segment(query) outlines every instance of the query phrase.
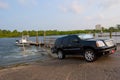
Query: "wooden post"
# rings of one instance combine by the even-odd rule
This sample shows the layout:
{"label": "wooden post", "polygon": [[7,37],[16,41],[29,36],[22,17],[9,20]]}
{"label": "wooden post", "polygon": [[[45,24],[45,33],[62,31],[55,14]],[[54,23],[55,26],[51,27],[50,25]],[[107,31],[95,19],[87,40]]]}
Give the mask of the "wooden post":
{"label": "wooden post", "polygon": [[46,45],[46,32],[44,30],[44,49]]}
{"label": "wooden post", "polygon": [[96,31],[94,30],[93,35],[94,39],[96,36]]}
{"label": "wooden post", "polygon": [[112,31],[110,31],[110,38],[112,38]]}
{"label": "wooden post", "polygon": [[38,30],[36,33],[36,46],[40,45],[39,44],[38,37]]}

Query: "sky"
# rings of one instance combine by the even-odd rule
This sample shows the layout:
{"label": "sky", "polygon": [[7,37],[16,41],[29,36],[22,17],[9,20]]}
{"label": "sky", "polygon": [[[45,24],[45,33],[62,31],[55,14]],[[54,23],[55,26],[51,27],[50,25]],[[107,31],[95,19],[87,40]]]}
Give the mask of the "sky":
{"label": "sky", "polygon": [[107,28],[117,25],[115,24],[120,24],[120,0],[0,0],[0,29],[15,30],[15,29],[19,31],[28,30],[69,30],[79,30],[90,29],[94,29],[96,24],[100,24],[104,27]]}

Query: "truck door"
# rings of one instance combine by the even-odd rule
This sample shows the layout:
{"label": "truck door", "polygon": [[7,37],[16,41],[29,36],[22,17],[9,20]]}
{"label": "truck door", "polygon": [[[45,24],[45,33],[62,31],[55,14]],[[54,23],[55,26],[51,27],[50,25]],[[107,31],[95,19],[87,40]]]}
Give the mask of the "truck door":
{"label": "truck door", "polygon": [[80,40],[75,36],[70,36],[68,37],[63,40],[64,50],[67,54],[72,54],[70,53],[75,54],[80,53],[80,48],[81,50],[79,42]]}
{"label": "truck door", "polygon": [[80,45],[80,41],[76,36],[73,36],[69,37],[69,45],[68,43],[69,47],[69,51],[73,54],[81,53],[80,52],[80,48],[81,50]]}

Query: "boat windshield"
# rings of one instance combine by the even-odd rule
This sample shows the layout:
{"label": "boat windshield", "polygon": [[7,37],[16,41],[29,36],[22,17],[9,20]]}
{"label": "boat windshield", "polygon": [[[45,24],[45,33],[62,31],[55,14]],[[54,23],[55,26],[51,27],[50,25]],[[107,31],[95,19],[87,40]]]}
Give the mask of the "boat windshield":
{"label": "boat windshield", "polygon": [[77,36],[81,39],[89,39],[94,38],[92,34],[81,34],[83,35],[79,35]]}

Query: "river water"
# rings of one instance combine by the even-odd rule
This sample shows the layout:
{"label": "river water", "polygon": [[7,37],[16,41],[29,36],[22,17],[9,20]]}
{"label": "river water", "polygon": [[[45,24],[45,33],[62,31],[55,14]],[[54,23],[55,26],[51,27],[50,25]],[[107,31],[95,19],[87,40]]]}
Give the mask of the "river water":
{"label": "river water", "polygon": [[[37,60],[42,60],[46,58],[48,56],[46,56],[40,53],[44,52],[40,47],[32,46],[22,48],[24,47],[20,47],[15,45],[15,41],[21,39],[19,38],[0,38],[0,66],[4,66],[12,64],[19,63],[27,62]],[[35,41],[36,38],[35,37],[31,37],[30,40]],[[42,37],[39,38],[42,39]]]}
{"label": "river water", "polygon": [[[43,60],[49,57],[46,57],[48,56],[42,54],[44,51],[39,47],[33,46],[22,48],[24,47],[19,47],[15,45],[15,41],[21,39],[19,38],[0,38],[0,66],[4,66],[18,63],[29,62],[37,60]],[[112,37],[112,40],[113,38],[115,42],[120,43],[120,36],[116,37]],[[36,41],[36,37],[30,37],[30,40],[35,41]],[[42,41],[43,39],[43,37],[39,37],[39,41]],[[99,37],[102,38],[108,38],[109,40],[109,37]],[[58,35],[57,37],[59,37]]]}
{"label": "river water", "polygon": [[[99,34],[96,34],[96,38],[106,39],[113,39],[115,43],[120,43],[120,32],[113,32],[112,35],[119,35],[117,36],[112,36],[112,38],[110,38],[109,34],[110,36],[110,33],[102,33],[103,37],[98,37]],[[107,35],[109,36],[104,36]]]}

